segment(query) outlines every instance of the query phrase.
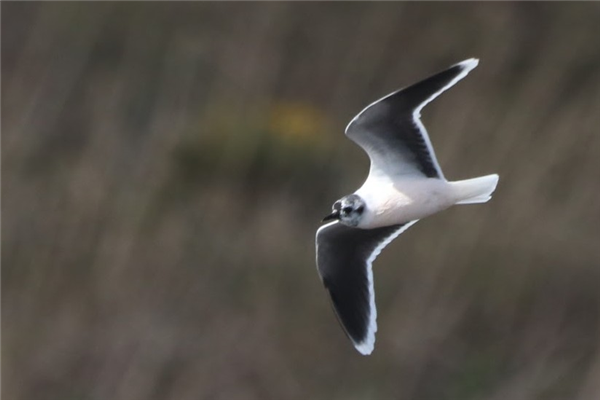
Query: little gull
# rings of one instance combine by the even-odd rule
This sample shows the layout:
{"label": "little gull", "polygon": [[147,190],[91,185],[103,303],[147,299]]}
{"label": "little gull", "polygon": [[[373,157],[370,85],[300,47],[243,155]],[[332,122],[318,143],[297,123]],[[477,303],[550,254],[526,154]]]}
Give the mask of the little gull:
{"label": "little gull", "polygon": [[352,194],[343,197],[333,204],[332,211],[323,221],[334,221],[320,227],[316,234],[316,256],[317,268],[324,285],[329,292],[335,312],[347,335],[360,353],[366,356],[373,351],[377,327],[373,282],[372,263],[386,245],[419,220],[457,204],[485,203],[489,200],[496,187],[499,178],[496,174],[460,181],[447,181],[442,173],[426,130],[420,119],[420,112],[426,105],[463,78],[478,65],[478,59],[468,59],[411,86],[394,92],[373,103],[360,112],[346,127],[345,134],[368,154],[370,161],[369,175],[361,188]]}

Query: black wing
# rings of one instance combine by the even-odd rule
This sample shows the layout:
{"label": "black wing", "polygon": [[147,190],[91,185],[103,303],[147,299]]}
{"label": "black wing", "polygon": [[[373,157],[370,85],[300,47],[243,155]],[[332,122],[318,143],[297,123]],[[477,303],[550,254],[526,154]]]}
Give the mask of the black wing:
{"label": "black wing", "polygon": [[408,87],[397,91],[371,104],[355,117],[346,128],[346,135],[366,151],[371,160],[371,167],[370,176],[374,174],[384,174],[389,176],[409,174],[419,174],[431,178],[445,179],[437,161],[427,132],[420,119],[420,111],[427,104],[467,75],[469,71],[477,66],[479,60],[469,59]]}
{"label": "black wing", "polygon": [[405,224],[373,229],[368,229],[351,228],[336,221],[321,227],[317,232],[316,238],[317,256],[317,268],[324,285],[329,292],[334,309],[344,329],[358,351],[365,355],[370,354],[374,348],[375,334],[377,329],[372,270],[372,263],[382,249],[401,233],[417,221],[412,221]]}

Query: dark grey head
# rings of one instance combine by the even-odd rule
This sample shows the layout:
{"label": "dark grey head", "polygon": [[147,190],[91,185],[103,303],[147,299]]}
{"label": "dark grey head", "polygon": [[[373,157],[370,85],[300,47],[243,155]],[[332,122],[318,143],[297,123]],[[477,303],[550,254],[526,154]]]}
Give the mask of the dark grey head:
{"label": "dark grey head", "polygon": [[342,223],[349,226],[354,227],[358,226],[359,223],[366,206],[365,201],[359,196],[355,194],[351,194],[342,198],[334,203],[332,207],[332,213],[324,218],[323,221],[335,220],[336,219]]}

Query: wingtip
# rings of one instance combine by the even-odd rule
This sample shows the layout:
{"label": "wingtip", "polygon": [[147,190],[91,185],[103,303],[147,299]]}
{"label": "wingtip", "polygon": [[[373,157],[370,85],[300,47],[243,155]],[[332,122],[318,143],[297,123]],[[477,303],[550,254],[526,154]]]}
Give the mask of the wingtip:
{"label": "wingtip", "polygon": [[468,71],[469,71],[477,67],[479,63],[479,59],[475,58],[471,58],[458,63],[457,65]]}
{"label": "wingtip", "polygon": [[374,341],[369,341],[359,344],[354,344],[356,349],[361,355],[366,356],[370,355],[373,352],[374,348]]}

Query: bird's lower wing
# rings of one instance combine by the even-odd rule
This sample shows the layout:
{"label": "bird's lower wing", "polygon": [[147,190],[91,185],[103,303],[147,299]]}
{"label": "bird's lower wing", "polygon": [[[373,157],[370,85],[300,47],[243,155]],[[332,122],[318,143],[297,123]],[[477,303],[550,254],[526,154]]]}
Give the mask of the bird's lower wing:
{"label": "bird's lower wing", "polygon": [[336,221],[323,226],[317,231],[316,240],[317,267],[323,283],[330,295],[334,309],[339,320],[346,333],[361,354],[367,355],[372,352],[375,340],[375,333],[377,329],[372,268],[372,264],[383,248],[417,221],[412,221],[404,224],[372,229],[351,228]]}

